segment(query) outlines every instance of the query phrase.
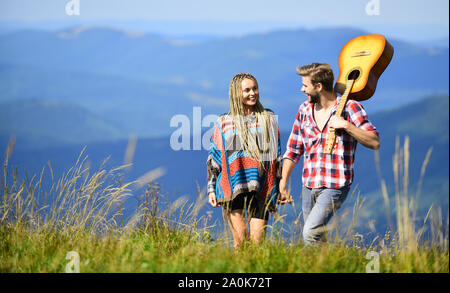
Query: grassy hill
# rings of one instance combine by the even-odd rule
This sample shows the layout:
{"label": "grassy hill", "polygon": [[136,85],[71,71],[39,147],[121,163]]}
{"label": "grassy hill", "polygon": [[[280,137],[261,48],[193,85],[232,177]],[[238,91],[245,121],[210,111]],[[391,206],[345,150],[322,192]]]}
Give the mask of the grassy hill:
{"label": "grassy hill", "polygon": [[[169,146],[169,138],[138,140],[130,169],[115,169],[123,163],[127,141],[91,143],[84,154],[79,157],[82,145],[49,148],[38,150],[13,150],[7,168],[2,169],[2,184],[0,198],[0,272],[8,273],[25,272],[65,272],[73,270],[67,258],[70,251],[79,255],[79,272],[178,272],[201,273],[208,272],[223,273],[240,272],[251,273],[352,272],[415,273],[419,272],[448,273],[448,154],[448,96],[426,98],[407,106],[370,116],[382,136],[381,159],[381,176],[387,180],[392,222],[388,229],[385,211],[384,199],[377,186],[378,178],[372,152],[358,147],[355,182],[350,195],[331,224],[328,232],[329,244],[313,247],[304,246],[300,236],[302,227],[299,192],[299,167],[294,171],[292,189],[296,206],[288,205],[279,208],[282,218],[270,217],[265,243],[261,247],[247,241],[239,250],[233,250],[229,231],[223,225],[221,210],[206,205],[205,198],[197,195],[197,180],[201,188],[205,185],[206,151],[172,151]],[[395,152],[395,139],[397,135],[408,135],[410,139],[410,194],[397,197],[389,178],[392,174],[392,157]],[[419,213],[415,215],[415,203],[416,189],[424,156],[431,145],[433,149],[423,182]],[[166,168],[166,174],[144,187],[128,183],[160,165]],[[436,127],[429,131],[422,123]],[[375,257],[378,266],[369,265]],[[111,156],[109,162],[103,163],[106,156]],[[435,207],[425,216],[431,204]],[[288,134],[283,132],[283,145]]]}
{"label": "grassy hill", "polygon": [[[328,242],[317,246],[305,246],[295,231],[291,231],[286,237],[283,233],[285,219],[276,218],[269,224],[265,241],[261,246],[246,240],[237,250],[232,250],[229,232],[225,230],[221,233],[214,232],[219,223],[210,216],[199,213],[203,200],[191,201],[168,201],[154,182],[148,185],[141,196],[133,197],[138,204],[131,218],[125,220],[121,203],[129,194],[130,184],[124,184],[117,170],[100,169],[91,173],[82,160],[74,164],[70,170],[47,192],[42,184],[43,178],[22,181],[16,174],[10,185],[11,173],[5,174],[6,182],[2,186],[0,213],[0,272],[7,273],[66,272],[115,273],[119,272],[176,273],[346,273],[379,273],[448,273],[448,232],[442,226],[442,215],[432,211],[430,221],[421,227],[431,229],[431,236],[423,237],[423,230],[416,230],[409,201],[397,203],[394,207],[402,212],[397,213],[397,225],[367,242],[367,234],[362,234],[357,227],[363,219],[357,215],[361,212],[358,200],[351,216],[351,224],[343,227],[339,224],[345,217],[334,218],[328,231]],[[295,221],[295,229],[300,227]],[[166,286],[175,284],[168,282]]]}

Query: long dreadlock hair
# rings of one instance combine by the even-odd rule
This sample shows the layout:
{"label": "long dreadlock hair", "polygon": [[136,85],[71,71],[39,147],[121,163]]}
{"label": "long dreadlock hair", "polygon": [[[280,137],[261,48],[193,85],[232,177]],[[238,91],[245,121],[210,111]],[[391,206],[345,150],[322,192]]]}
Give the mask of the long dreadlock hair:
{"label": "long dreadlock hair", "polygon": [[274,126],[267,111],[260,102],[259,98],[258,98],[254,107],[254,112],[256,117],[256,121],[261,127],[261,134],[255,134],[249,133],[248,126],[244,119],[245,113],[242,98],[242,81],[245,79],[253,80],[258,87],[257,79],[249,73],[239,73],[234,76],[230,84],[229,92],[230,102],[230,112],[235,128],[235,132],[242,143],[243,150],[247,151],[251,157],[257,160],[259,164],[259,173],[266,169],[263,161],[270,161],[276,158],[277,150],[277,136],[275,132]]}

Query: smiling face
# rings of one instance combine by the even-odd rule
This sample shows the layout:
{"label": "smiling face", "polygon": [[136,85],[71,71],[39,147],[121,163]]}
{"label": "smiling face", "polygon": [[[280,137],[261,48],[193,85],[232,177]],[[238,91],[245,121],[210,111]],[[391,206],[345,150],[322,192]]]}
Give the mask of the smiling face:
{"label": "smiling face", "polygon": [[312,84],[310,76],[302,76],[302,86],[301,91],[305,93],[310,103],[316,103],[318,102],[320,97],[319,94],[319,90],[317,89],[317,85],[314,85]]}
{"label": "smiling face", "polygon": [[242,92],[242,102],[245,109],[253,109],[253,108],[256,104],[259,98],[259,91],[257,83],[254,80],[250,79],[243,79],[241,84]]}

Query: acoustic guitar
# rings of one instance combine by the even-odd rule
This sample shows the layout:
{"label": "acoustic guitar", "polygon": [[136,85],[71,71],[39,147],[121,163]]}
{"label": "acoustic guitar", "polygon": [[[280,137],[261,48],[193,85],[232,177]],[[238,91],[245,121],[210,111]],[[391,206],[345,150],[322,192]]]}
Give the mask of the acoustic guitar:
{"label": "acoustic guitar", "polygon": [[[341,116],[348,99],[353,99],[359,101],[367,100],[374,95],[379,78],[389,64],[393,56],[394,49],[384,36],[377,34],[358,36],[346,43],[342,49],[339,56],[339,65],[340,73],[335,85],[335,91],[341,94],[341,98],[335,115]],[[327,154],[331,154],[335,144],[335,128],[330,128],[330,132],[327,139],[324,152]]]}

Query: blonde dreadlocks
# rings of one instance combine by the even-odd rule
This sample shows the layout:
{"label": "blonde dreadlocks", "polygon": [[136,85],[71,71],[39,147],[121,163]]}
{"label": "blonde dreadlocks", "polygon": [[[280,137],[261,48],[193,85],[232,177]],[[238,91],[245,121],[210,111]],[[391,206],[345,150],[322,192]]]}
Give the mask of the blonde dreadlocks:
{"label": "blonde dreadlocks", "polygon": [[247,124],[244,120],[245,113],[242,98],[242,81],[245,79],[253,80],[258,87],[257,79],[252,75],[248,73],[240,73],[234,76],[230,84],[229,94],[230,100],[230,110],[235,128],[235,133],[242,143],[243,149],[249,153],[251,157],[257,160],[259,164],[259,171],[265,170],[264,161],[270,161],[276,158],[277,150],[277,136],[275,132],[276,131],[267,111],[260,102],[258,98],[254,107],[254,111],[256,118],[256,123],[260,125],[261,129],[260,137],[258,134],[254,135],[249,132]]}

